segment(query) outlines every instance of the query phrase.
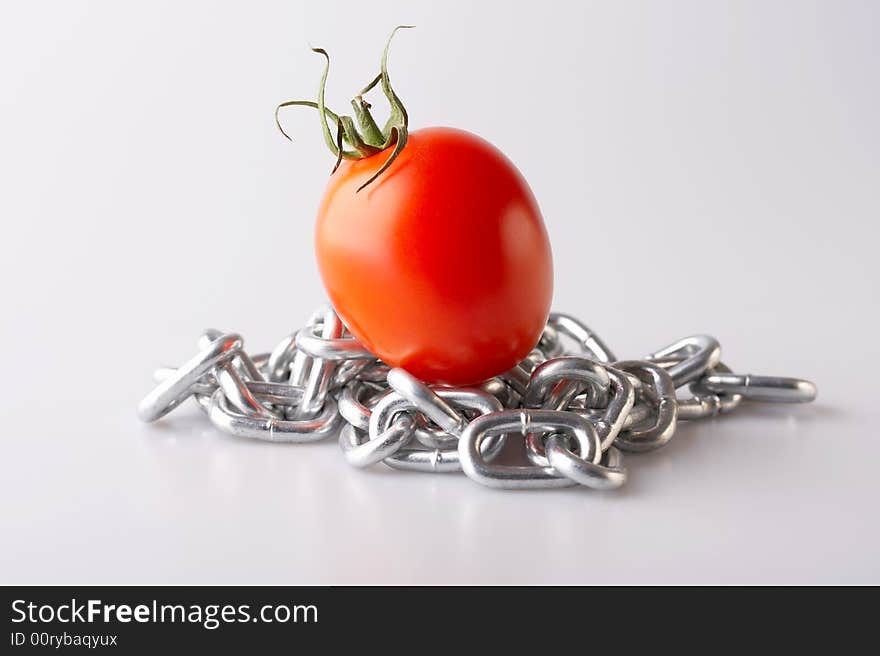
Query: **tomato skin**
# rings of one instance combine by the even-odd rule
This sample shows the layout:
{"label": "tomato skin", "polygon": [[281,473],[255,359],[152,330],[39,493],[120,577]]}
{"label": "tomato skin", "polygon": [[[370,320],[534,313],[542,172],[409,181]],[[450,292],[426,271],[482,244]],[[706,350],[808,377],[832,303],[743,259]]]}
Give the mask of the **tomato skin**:
{"label": "tomato skin", "polygon": [[509,369],[525,357],[538,341],[550,309],[553,281],[551,248],[538,205],[524,178],[499,150],[474,134],[451,128],[428,128],[411,133],[407,144],[391,167],[360,192],[355,191],[385,162],[391,150],[361,160],[345,161],[331,177],[320,204],[316,230],[316,253],[320,273],[332,304],[353,335],[387,364],[402,367],[424,381],[458,385],[477,383]]}

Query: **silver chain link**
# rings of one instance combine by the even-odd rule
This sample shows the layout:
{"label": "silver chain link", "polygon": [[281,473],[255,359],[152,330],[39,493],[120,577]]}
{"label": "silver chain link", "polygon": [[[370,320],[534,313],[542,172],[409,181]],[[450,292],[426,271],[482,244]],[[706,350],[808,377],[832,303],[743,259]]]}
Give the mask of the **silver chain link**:
{"label": "silver chain link", "polygon": [[236,437],[290,443],[314,442],[337,435],[346,462],[358,468],[382,463],[396,469],[424,472],[464,472],[471,480],[495,488],[547,488],[579,485],[600,490],[619,488],[628,478],[621,452],[653,451],[672,440],[678,421],[708,418],[734,411],[745,401],[796,403],[813,401],[817,388],[803,379],[735,374],[722,362],[719,342],[706,334],[685,337],[638,360],[620,361],[594,332],[570,315],[552,313],[537,347],[516,367],[476,387],[460,388],[427,385],[400,368],[388,368],[350,335],[332,308],[324,307],[312,314],[305,327],[283,339],[270,354],[247,355],[241,335],[208,329],[198,340],[199,352],[179,368],[161,368],[154,373],[159,384],[139,403],[138,414],[143,421],[156,421],[193,396],[215,427]]}

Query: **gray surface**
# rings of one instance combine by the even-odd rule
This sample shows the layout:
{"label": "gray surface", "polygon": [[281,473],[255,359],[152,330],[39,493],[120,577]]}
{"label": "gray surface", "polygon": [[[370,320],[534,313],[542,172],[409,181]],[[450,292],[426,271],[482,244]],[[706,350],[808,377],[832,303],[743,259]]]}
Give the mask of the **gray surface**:
{"label": "gray surface", "polygon": [[[381,3],[371,15],[330,2],[268,4],[62,2],[4,9],[0,25],[0,164],[3,181],[3,339],[0,580],[11,583],[670,582],[879,582],[877,362],[877,249],[880,196],[877,6],[870,3],[704,2],[499,5],[460,3]],[[473,130],[501,146],[528,177],[543,208],[556,255],[555,308],[581,316],[623,356],[637,356],[694,331],[716,334],[737,371],[809,377],[819,384],[819,402],[807,407],[751,408],[723,421],[686,425],[664,451],[629,459],[632,483],[616,494],[573,491],[508,493],[483,489],[463,478],[348,469],[333,443],[285,447],[236,441],[210,429],[192,405],[154,426],[139,425],[134,411],[155,366],[190,357],[199,331],[208,326],[241,331],[253,351],[269,349],[324,300],[310,249],[314,211],[332,161],[322,148],[314,114],[292,112],[285,119],[298,141],[290,145],[273,130],[271,110],[280,99],[313,95],[321,66],[306,44],[325,45],[335,57],[328,98],[336,107],[373,75],[387,30],[398,22],[414,22],[419,30],[398,35],[390,66],[414,125],[450,124]]]}

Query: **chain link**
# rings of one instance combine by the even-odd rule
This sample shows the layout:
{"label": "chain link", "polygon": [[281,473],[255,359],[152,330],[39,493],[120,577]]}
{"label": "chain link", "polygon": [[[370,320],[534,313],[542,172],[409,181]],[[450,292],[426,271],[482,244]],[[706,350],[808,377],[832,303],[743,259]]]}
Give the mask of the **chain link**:
{"label": "chain link", "polygon": [[324,307],[312,314],[304,327],[283,339],[270,354],[247,355],[241,335],[208,329],[198,339],[199,352],[179,368],[164,367],[154,372],[158,385],[138,404],[138,416],[145,421],[156,421],[193,396],[215,427],[236,437],[294,443],[319,441],[337,434],[345,460],[357,468],[383,463],[392,468],[424,472],[463,472],[472,480],[494,488],[553,488],[579,485],[600,490],[619,488],[628,479],[621,451],[636,453],[660,448],[672,439],[679,421],[709,418],[737,410],[745,401],[795,403],[812,401],[816,395],[815,385],[802,379],[736,374],[722,362],[719,342],[706,334],[685,337],[638,360],[620,361],[593,331],[570,315],[552,313],[536,348],[516,367],[475,387],[457,388],[427,385],[403,370],[381,363],[350,334],[331,307]]}

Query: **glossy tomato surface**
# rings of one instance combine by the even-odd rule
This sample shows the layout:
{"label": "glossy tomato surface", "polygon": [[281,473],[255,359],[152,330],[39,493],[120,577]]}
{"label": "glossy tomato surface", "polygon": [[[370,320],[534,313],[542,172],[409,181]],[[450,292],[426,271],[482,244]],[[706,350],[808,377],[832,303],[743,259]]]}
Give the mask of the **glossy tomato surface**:
{"label": "glossy tomato surface", "polygon": [[411,133],[408,143],[392,166],[362,191],[355,192],[386,160],[391,150],[365,159],[344,162],[331,177],[319,208],[316,232],[316,253],[321,276],[334,307],[354,336],[389,365],[402,367],[425,381],[458,385],[476,383],[503,372],[524,358],[538,341],[550,309],[553,278],[550,245],[538,205],[523,177],[499,150],[474,134],[450,128],[428,128]]}

